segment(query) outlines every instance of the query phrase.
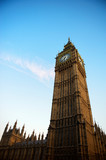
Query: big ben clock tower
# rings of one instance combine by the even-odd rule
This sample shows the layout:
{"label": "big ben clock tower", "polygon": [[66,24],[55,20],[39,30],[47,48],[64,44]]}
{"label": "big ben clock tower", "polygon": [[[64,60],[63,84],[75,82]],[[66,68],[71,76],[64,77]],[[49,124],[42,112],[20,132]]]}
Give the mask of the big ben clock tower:
{"label": "big ben clock tower", "polygon": [[55,77],[54,89],[52,107],[51,118],[49,127],[48,131],[47,144],[47,150],[46,159],[49,160],[95,160],[94,136],[94,132],[92,116],[91,109],[88,92],[86,80],[86,75],[85,71],[84,62],[74,45],[70,42],[70,39],[68,39],[68,42],[64,47],[63,51],[59,53],[57,57],[56,56]]}

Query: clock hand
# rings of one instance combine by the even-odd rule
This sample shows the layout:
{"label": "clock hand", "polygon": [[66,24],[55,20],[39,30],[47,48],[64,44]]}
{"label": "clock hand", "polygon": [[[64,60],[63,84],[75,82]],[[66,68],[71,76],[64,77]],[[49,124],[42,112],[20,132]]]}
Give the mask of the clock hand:
{"label": "clock hand", "polygon": [[62,59],[65,60],[67,58],[65,57]]}
{"label": "clock hand", "polygon": [[62,61],[66,60],[65,59],[65,57],[63,57]]}

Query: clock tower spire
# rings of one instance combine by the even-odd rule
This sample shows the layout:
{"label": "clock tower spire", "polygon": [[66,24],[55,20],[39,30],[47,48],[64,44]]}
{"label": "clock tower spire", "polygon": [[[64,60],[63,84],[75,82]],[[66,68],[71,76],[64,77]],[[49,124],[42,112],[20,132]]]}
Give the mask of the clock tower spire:
{"label": "clock tower spire", "polygon": [[68,42],[70,42],[70,36],[68,39]]}

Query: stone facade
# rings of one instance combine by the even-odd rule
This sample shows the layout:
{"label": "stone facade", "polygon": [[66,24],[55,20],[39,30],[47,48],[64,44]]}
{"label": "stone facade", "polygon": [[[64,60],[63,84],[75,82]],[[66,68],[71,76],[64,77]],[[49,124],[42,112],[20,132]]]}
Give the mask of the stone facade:
{"label": "stone facade", "polygon": [[70,41],[69,39],[62,52],[60,52],[56,58],[54,91],[53,96],[50,124],[48,129],[48,133],[45,139],[43,139],[43,135],[37,139],[33,132],[31,136],[26,138],[25,139],[24,126],[22,127],[21,134],[19,128],[17,131],[16,127],[17,121],[14,125],[13,129],[10,128],[7,132],[8,123],[6,127],[1,140],[0,151],[0,160],[8,160],[6,159],[13,160],[54,160],[105,160],[106,156],[106,136],[96,124],[97,123],[93,124],[92,115],[87,85],[86,80],[86,75],[85,71],[84,62],[74,45]]}

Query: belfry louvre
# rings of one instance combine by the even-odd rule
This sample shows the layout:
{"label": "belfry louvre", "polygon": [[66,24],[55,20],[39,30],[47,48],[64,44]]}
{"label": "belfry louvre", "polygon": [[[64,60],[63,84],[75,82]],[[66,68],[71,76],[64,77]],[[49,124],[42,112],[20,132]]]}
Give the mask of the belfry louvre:
{"label": "belfry louvre", "polygon": [[21,131],[16,128],[17,122],[15,122],[13,128],[8,129],[8,123],[6,126],[0,142],[0,160],[106,160],[106,136],[104,132],[100,129],[98,125],[93,123],[92,113],[91,109],[86,80],[86,75],[84,62],[78,51],[75,47],[68,38],[68,43],[64,47],[63,51],[58,54],[56,58],[55,73],[55,77],[53,97],[52,106],[51,117],[47,135],[45,139],[43,135],[38,135],[38,139],[33,131],[31,136],[26,138],[26,133],[24,133],[24,125]]}

